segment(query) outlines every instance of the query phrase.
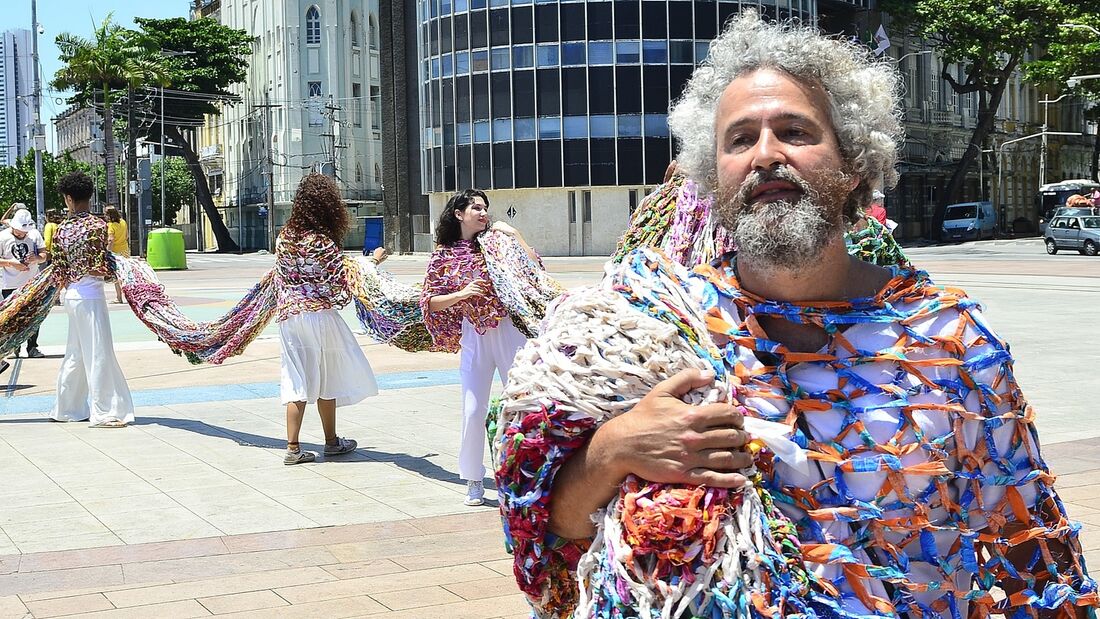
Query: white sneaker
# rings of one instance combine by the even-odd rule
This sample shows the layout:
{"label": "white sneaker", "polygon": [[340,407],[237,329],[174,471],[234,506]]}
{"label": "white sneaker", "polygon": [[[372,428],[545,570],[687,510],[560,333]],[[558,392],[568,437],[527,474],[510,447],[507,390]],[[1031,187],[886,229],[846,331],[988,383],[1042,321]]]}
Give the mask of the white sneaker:
{"label": "white sneaker", "polygon": [[467,492],[464,504],[468,506],[476,506],[484,504],[484,486],[482,481],[467,481]]}

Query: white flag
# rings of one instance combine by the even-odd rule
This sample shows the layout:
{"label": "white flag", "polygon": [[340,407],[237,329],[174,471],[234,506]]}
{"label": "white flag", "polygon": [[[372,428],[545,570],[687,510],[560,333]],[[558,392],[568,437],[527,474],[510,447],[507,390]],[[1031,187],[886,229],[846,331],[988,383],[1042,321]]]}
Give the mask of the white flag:
{"label": "white flag", "polygon": [[884,28],[881,24],[874,36],[875,51],[876,55],[880,55],[888,49],[892,45]]}

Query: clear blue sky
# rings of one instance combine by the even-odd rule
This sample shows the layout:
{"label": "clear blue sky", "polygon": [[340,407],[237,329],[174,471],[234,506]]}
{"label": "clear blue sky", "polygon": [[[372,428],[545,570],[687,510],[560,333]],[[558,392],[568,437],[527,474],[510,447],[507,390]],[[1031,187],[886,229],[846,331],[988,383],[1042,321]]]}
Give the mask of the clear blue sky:
{"label": "clear blue sky", "polygon": [[[85,37],[91,37],[95,25],[99,24],[109,14],[113,14],[113,21],[126,27],[135,28],[134,17],[150,17],[161,18],[187,15],[192,2],[185,0],[92,0],[84,3],[71,0],[37,0],[38,21],[46,31],[39,38],[39,52],[43,89],[42,114],[47,130],[47,143],[50,150],[54,151],[54,134],[51,119],[66,108],[67,104],[58,97],[64,97],[64,93],[56,93],[48,88],[48,83],[60,67],[55,39],[58,34],[66,32]],[[0,31],[17,28],[29,29],[31,24],[31,0],[9,0],[3,4],[7,7],[0,14]]]}

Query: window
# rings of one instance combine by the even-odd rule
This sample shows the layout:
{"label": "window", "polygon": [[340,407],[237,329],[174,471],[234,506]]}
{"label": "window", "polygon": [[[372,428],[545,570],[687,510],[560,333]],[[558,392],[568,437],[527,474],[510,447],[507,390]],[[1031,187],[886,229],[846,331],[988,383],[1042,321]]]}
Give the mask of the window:
{"label": "window", "polygon": [[538,135],[539,139],[557,139],[561,137],[561,117],[544,117],[538,119]]}
{"label": "window", "polygon": [[667,60],[668,54],[667,49],[667,45],[665,41],[647,41],[643,41],[643,62],[647,64],[664,64]]}
{"label": "window", "polygon": [[355,169],[355,183],[362,183],[363,179],[363,173],[362,166],[360,162],[356,162]]}
{"label": "window", "polygon": [[577,220],[576,217],[576,191],[568,191],[568,206],[569,224],[575,224]]}
{"label": "window", "polygon": [[584,65],[586,62],[586,47],[585,43],[563,43],[561,53],[563,66],[573,66]]}
{"label": "window", "polygon": [[509,47],[499,47],[491,49],[491,56],[490,65],[492,71],[506,70],[510,67],[511,51]]}
{"label": "window", "polygon": [[588,43],[588,51],[589,65],[611,65],[614,61],[614,57],[613,44],[608,41],[603,41],[599,42],[592,42]]}
{"label": "window", "polygon": [[380,166],[377,162],[374,165],[374,181],[377,185],[382,183],[382,174]]}
{"label": "window", "polygon": [[611,138],[615,137],[615,116],[609,115],[593,115],[589,117],[591,137],[596,138]]}
{"label": "window", "polygon": [[360,46],[359,29],[359,21],[356,13],[353,11],[350,18],[350,38],[351,46],[356,48]]}
{"label": "window", "polygon": [[559,50],[557,44],[541,44],[537,46],[537,59],[539,67],[552,67],[559,65]]}
{"label": "window", "polygon": [[480,51],[475,51],[471,54],[472,62],[471,60],[472,69],[475,73],[488,71],[489,69],[488,50],[478,50]]}
{"label": "window", "polygon": [[306,44],[320,44],[321,40],[320,13],[316,6],[311,6],[306,13]]}
{"label": "window", "polygon": [[374,15],[370,15],[368,19],[368,42],[370,49],[375,50],[379,48],[378,37],[378,29]]}
{"label": "window", "polygon": [[638,203],[638,189],[632,189],[628,191],[628,210],[629,214],[633,215],[637,207]]}
{"label": "window", "polygon": [[616,45],[616,62],[619,64],[636,64],[640,62],[639,41],[619,41]]}
{"label": "window", "polygon": [[513,55],[512,59],[514,68],[518,69],[525,68],[529,68],[534,66],[534,51],[531,45],[520,45],[512,48]]}
{"label": "window", "polygon": [[380,130],[381,121],[380,100],[380,88],[377,86],[370,86],[370,93],[371,126],[373,130]]}
{"label": "window", "polygon": [[308,84],[308,93],[309,99],[308,103],[309,111],[309,126],[323,126],[322,104],[321,100],[322,94],[322,87],[320,81],[310,81]]}
{"label": "window", "polygon": [[591,223],[592,219],[592,198],[591,191],[582,191],[583,199],[583,215],[582,213],[583,223]]}
{"label": "window", "polygon": [[362,91],[361,84],[353,83],[352,86],[352,121],[354,126],[358,127],[362,127]]}

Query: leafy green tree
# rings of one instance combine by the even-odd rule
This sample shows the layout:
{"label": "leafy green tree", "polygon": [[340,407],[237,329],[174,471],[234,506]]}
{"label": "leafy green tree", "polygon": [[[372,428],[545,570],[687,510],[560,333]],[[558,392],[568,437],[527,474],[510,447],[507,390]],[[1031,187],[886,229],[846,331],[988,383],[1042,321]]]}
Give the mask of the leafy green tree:
{"label": "leafy green tree", "polygon": [[[1100,1],[1095,1],[1067,22],[1076,25],[1063,27],[1057,40],[1051,43],[1046,52],[1040,59],[1025,64],[1025,75],[1028,80],[1036,83],[1053,85],[1055,91],[1065,88],[1069,79],[1078,75],[1095,74],[1100,68]],[[1081,80],[1068,88],[1076,95],[1095,101],[1100,101],[1100,79]],[[1091,176],[1093,180],[1100,179],[1100,131],[1094,140],[1091,162]],[[1086,118],[1100,122],[1100,107],[1094,107],[1086,112]]]}
{"label": "leafy green tree", "polygon": [[[944,56],[945,66],[941,74],[957,94],[978,94],[978,112],[977,123],[968,144],[936,206],[932,230],[940,232],[946,206],[960,199],[967,172],[986,144],[994,128],[995,115],[1012,75],[1035,49],[1045,47],[1060,36],[1058,25],[1077,13],[1080,5],[1092,3],[1096,0],[887,0],[882,6],[896,17],[897,23],[905,33],[923,37]],[[961,82],[946,70],[949,63],[961,63],[966,76]]]}
{"label": "leafy green tree", "polygon": [[[208,18],[189,20],[182,18],[155,19],[137,18],[136,22],[146,35],[156,42],[158,48],[170,54],[168,74],[174,91],[165,97],[165,134],[170,147],[176,147],[189,166],[193,177],[195,194],[210,223],[220,252],[230,252],[238,249],[215,206],[206,176],[194,147],[186,138],[181,129],[203,125],[205,115],[218,115],[223,104],[239,99],[229,91],[230,86],[244,82],[254,38],[246,32],[228,27]],[[159,102],[147,118],[148,140],[160,141]]]}
{"label": "leafy green tree", "polygon": [[156,53],[152,39],[112,22],[112,14],[108,15],[96,28],[91,39],[64,32],[55,39],[63,65],[50,84],[58,90],[73,90],[74,94],[70,99],[70,103],[103,105],[103,131],[106,154],[106,193],[109,202],[118,203],[117,175],[115,168],[113,106],[117,90],[152,83],[163,84],[166,78],[162,56]]}
{"label": "leafy green tree", "polygon": [[[194,182],[189,165],[180,157],[168,157],[159,161],[152,167],[153,219],[161,222],[164,226],[174,224],[176,216],[180,210],[190,204],[195,195]],[[160,191],[161,173],[165,174],[165,200],[166,208],[161,204]]]}
{"label": "leafy green tree", "polygon": [[[0,213],[5,212],[12,203],[19,202],[27,204],[33,213],[36,201],[34,153],[28,153],[12,166],[0,167]],[[56,186],[61,177],[72,171],[78,170],[87,171],[88,166],[81,162],[76,161],[67,153],[58,158],[45,151],[43,157],[43,178],[45,205],[46,211],[54,209],[64,211],[66,207],[62,198],[56,190]]]}

